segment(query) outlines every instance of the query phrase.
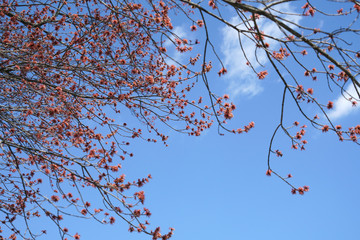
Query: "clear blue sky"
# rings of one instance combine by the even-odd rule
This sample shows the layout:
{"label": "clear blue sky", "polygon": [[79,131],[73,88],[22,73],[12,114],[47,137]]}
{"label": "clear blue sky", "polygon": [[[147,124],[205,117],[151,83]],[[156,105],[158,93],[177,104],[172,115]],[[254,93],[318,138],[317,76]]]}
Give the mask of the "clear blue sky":
{"label": "clear blue sky", "polygon": [[[151,144],[138,140],[129,147],[136,156],[123,162],[123,171],[130,180],[145,177],[151,172],[153,178],[143,189],[146,194],[145,206],[150,209],[153,214],[149,220],[152,228],[160,226],[164,233],[170,227],[176,228],[172,240],[216,240],[220,239],[235,240],[244,239],[248,240],[265,239],[287,240],[322,239],[330,240],[347,239],[358,239],[360,235],[360,195],[359,191],[360,173],[360,147],[352,142],[340,143],[333,134],[316,131],[309,126],[305,138],[309,143],[305,151],[293,151],[288,140],[280,135],[275,143],[284,153],[284,158],[273,158],[272,163],[273,168],[283,175],[290,173],[294,176],[291,182],[296,186],[310,185],[310,191],[301,196],[291,194],[291,188],[274,176],[269,177],[265,175],[267,168],[267,151],[272,133],[279,122],[282,84],[272,71],[265,80],[258,80],[256,76],[251,77],[240,65],[238,70],[230,68],[242,63],[241,60],[226,55],[227,51],[236,54],[235,50],[231,49],[233,42],[221,25],[211,23],[214,43],[221,45],[220,54],[229,68],[229,75],[218,79],[216,72],[220,65],[216,64],[210,85],[221,95],[230,92],[237,107],[234,118],[228,126],[233,127],[242,127],[251,121],[255,121],[255,128],[246,134],[218,136],[216,125],[199,137],[190,137],[173,132],[169,129],[164,130],[170,135],[168,148],[160,144]],[[118,219],[116,225],[108,226],[85,220],[74,220],[73,224],[84,240],[111,239],[141,240],[152,238],[143,234],[129,233],[126,225]],[[359,124],[360,113],[356,110],[336,116],[336,124],[350,125]],[[294,104],[288,103],[285,122],[289,124],[297,120],[302,124],[310,125],[299,114]],[[197,33],[188,33],[189,26],[176,19],[175,26],[187,36],[202,39]],[[331,95],[326,88],[320,88],[329,99],[335,102],[339,95],[336,91]],[[307,110],[315,115],[319,112],[308,106]],[[318,21],[319,27],[326,26],[327,22]],[[299,23],[308,23],[306,19],[298,19]],[[200,82],[198,92],[203,86]]]}

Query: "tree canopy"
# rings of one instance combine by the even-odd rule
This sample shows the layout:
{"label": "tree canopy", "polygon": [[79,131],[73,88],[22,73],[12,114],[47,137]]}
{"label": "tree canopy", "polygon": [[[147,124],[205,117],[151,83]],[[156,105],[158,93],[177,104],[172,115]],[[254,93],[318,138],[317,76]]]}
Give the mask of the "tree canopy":
{"label": "tree canopy", "polygon": [[[252,71],[255,81],[265,81],[270,77],[280,78],[283,92],[278,125],[274,130],[268,150],[266,175],[276,175],[288,185],[293,194],[302,194],[309,190],[308,186],[294,186],[291,182],[291,174],[283,176],[271,167],[271,158],[284,155],[272,142],[281,132],[287,136],[292,149],[305,149],[307,142],[304,138],[307,124],[322,132],[333,132],[342,141],[352,141],[357,145],[360,132],[360,125],[345,127],[333,123],[330,112],[335,103],[318,94],[316,89],[300,80],[322,81],[321,86],[342,95],[348,104],[356,107],[360,98],[359,68],[360,46],[353,40],[358,38],[360,3],[356,1],[328,1],[333,6],[328,9],[318,8],[315,1],[273,0],[216,0],[204,1],[146,0],[54,0],[42,1],[2,0],[0,8],[0,78],[2,86],[0,90],[0,167],[0,203],[1,239],[37,239],[46,233],[46,228],[39,232],[33,231],[32,219],[43,218],[53,222],[58,228],[61,239],[71,238],[80,239],[80,234],[61,223],[64,217],[90,218],[101,223],[112,224],[121,220],[129,225],[129,231],[143,232],[154,239],[168,239],[173,235],[173,228],[168,232],[160,232],[160,228],[147,229],[150,210],[144,207],[145,193],[140,188],[151,179],[151,175],[134,180],[128,180],[121,168],[121,162],[134,155],[127,149],[134,139],[142,139],[146,142],[163,142],[166,146],[168,137],[163,131],[165,126],[181,133],[198,136],[213,125],[217,126],[220,134],[238,134],[249,131],[256,125],[251,121],[232,130],[225,124],[234,117],[236,107],[228,94],[220,94],[210,86],[214,77],[209,73],[216,72],[221,79],[236,66],[223,60],[219,47],[213,40],[218,31],[210,26],[212,21],[220,23],[239,36],[236,48],[241,50],[244,66]],[[307,123],[287,125],[284,120],[287,102],[293,102]],[[186,39],[178,33],[174,24],[177,19],[188,26],[188,30],[199,32],[201,39]],[[318,26],[317,20],[322,18],[344,20],[345,26],[335,25]],[[91,191],[104,202],[100,207],[87,198],[86,191]],[[312,116],[305,108],[309,104],[317,109],[321,115]],[[176,58],[169,48],[189,58]],[[203,88],[205,95],[192,90],[196,87]],[[300,23],[299,16],[307,20]]]}

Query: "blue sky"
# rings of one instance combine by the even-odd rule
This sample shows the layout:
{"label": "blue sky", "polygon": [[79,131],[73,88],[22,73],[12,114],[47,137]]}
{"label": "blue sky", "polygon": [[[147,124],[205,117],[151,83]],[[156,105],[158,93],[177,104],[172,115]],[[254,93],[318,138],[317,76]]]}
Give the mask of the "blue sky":
{"label": "blue sky", "polygon": [[[309,143],[305,151],[292,151],[290,141],[281,134],[275,139],[275,147],[281,148],[285,157],[272,159],[272,167],[284,176],[290,173],[294,176],[290,181],[296,186],[310,185],[310,191],[301,196],[291,194],[291,188],[274,176],[269,177],[265,175],[267,168],[267,152],[271,136],[280,119],[282,84],[273,72],[269,71],[269,76],[263,80],[259,80],[244,67],[244,60],[237,53],[235,41],[232,34],[221,25],[213,23],[211,27],[213,41],[220,46],[219,52],[229,71],[228,75],[218,79],[216,72],[220,64],[214,64],[214,73],[210,75],[212,88],[220,95],[228,92],[237,106],[234,117],[229,124],[230,128],[242,127],[251,121],[255,121],[255,128],[249,132],[240,135],[226,134],[222,136],[218,135],[216,125],[199,137],[189,137],[164,128],[165,133],[170,136],[167,147],[160,143],[153,144],[138,140],[132,143],[129,150],[134,152],[135,156],[123,162],[123,171],[130,180],[145,177],[150,173],[154,177],[143,189],[146,194],[145,206],[151,210],[152,215],[149,221],[152,228],[160,226],[164,233],[170,227],[176,228],[172,240],[225,239],[231,240],[274,239],[278,240],[293,239],[356,239],[360,232],[360,195],[358,188],[360,177],[359,146],[350,142],[340,143],[335,135],[315,130],[308,126],[305,138]],[[114,226],[104,226],[87,220],[75,219],[70,224],[85,240],[100,239],[116,239],[139,240],[152,238],[143,234],[129,233],[126,224],[118,220]],[[338,92],[331,93],[319,83],[305,83],[317,87],[325,99],[334,101],[335,107],[331,114],[337,123],[345,126],[359,124],[359,109],[344,107],[349,102],[342,102]],[[303,124],[309,125],[299,114],[293,102],[287,103],[285,120],[289,125],[296,120]],[[201,32],[189,33],[189,26],[178,19],[174,19],[177,31],[185,37],[202,39]],[[302,24],[311,24],[310,20],[299,17],[294,20]],[[309,105],[304,107],[312,114],[319,113]],[[194,94],[204,92],[201,81]],[[264,21],[264,29],[273,27]],[[319,21],[325,28],[328,23]],[[288,5],[286,9],[291,10],[292,6]],[[251,45],[246,48],[251,52]],[[264,58],[264,64],[268,64]]]}
{"label": "blue sky", "polygon": [[[305,136],[309,143],[305,151],[291,151],[289,140],[280,135],[274,143],[284,152],[284,158],[273,158],[272,167],[285,176],[288,172],[294,176],[291,182],[296,186],[310,185],[310,191],[301,196],[291,194],[288,186],[275,177],[265,176],[267,150],[271,135],[279,120],[282,86],[273,71],[263,82],[248,73],[242,66],[244,59],[236,56],[236,48],[229,32],[223,26],[211,23],[211,30],[215,42],[221,46],[220,53],[230,73],[221,79],[213,75],[212,87],[222,93],[229,92],[237,106],[236,117],[231,121],[230,126],[242,126],[253,120],[257,126],[247,134],[218,136],[216,127],[197,138],[191,138],[170,133],[169,147],[151,146],[151,151],[137,152],[136,157],[124,165],[135,175],[151,173],[154,179],[145,187],[147,194],[146,204],[154,212],[150,222],[165,229],[170,226],[175,228],[174,240],[187,239],[278,239],[356,239],[359,234],[360,211],[358,185],[360,179],[359,146],[350,142],[340,143],[332,133],[323,133],[309,127]],[[315,83],[304,82],[304,87],[309,84],[325,96],[320,100],[334,100],[335,108],[330,113],[336,123],[346,126],[359,124],[359,111],[355,108],[347,108],[348,102],[342,102],[339,92],[330,93],[322,81]],[[290,124],[297,119],[302,124],[310,125],[299,114],[294,104],[290,101],[287,105],[285,121]],[[328,19],[293,18],[300,24],[320,24],[326,29]],[[310,105],[305,107],[313,116],[319,112]],[[145,236],[132,236],[131,239],[145,239]],[[287,5],[287,10],[291,11],[293,6]],[[187,25],[178,25],[186,29]],[[340,24],[347,22],[341,19]]]}
{"label": "blue sky", "polygon": [[[272,128],[258,116],[256,126],[250,133],[240,136],[227,135],[222,137],[217,135],[215,128],[203,136],[195,138],[172,134],[168,148],[158,144],[144,144],[140,142],[132,147],[143,151],[137,151],[133,159],[125,161],[123,165],[124,172],[129,178],[143,176],[151,173],[154,179],[144,188],[146,195],[145,205],[154,213],[150,218],[151,226],[160,226],[164,231],[169,227],[175,227],[174,239],[282,239],[355,239],[360,232],[359,225],[360,208],[358,204],[360,197],[357,187],[359,180],[359,168],[358,147],[351,143],[339,143],[337,139],[328,134],[320,134],[308,138],[310,143],[306,151],[291,152],[274,162],[275,168],[285,174],[291,171],[295,185],[309,185],[311,190],[302,196],[290,194],[290,188],[277,178],[266,176],[266,152]],[[127,227],[120,222],[115,226],[101,226],[94,224],[89,229],[90,221],[81,221],[85,229],[78,229],[83,239],[147,239],[148,236],[127,232]]]}

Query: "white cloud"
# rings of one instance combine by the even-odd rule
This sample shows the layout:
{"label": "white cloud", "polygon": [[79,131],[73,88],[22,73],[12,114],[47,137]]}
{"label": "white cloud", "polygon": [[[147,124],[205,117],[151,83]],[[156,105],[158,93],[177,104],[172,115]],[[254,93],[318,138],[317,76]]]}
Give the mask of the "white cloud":
{"label": "white cloud", "polygon": [[[225,57],[223,62],[228,70],[228,74],[226,76],[226,80],[228,80],[229,86],[228,86],[231,96],[234,97],[239,94],[254,96],[262,91],[262,87],[260,86],[260,82],[256,80],[256,76],[250,67],[246,65],[247,60],[245,58],[241,49],[239,45],[239,41],[237,32],[232,29],[225,27],[223,30],[223,41],[221,50]],[[254,43],[250,39],[246,38],[241,38],[242,44],[244,48],[246,54],[250,62],[256,61],[254,52],[255,48]],[[230,21],[234,23],[238,19],[234,18]],[[259,56],[259,60],[263,60],[264,56]]]}
{"label": "white cloud", "polygon": [[[254,72],[250,67],[246,65],[247,60],[245,58],[239,43],[238,33],[233,29],[225,26],[222,30],[223,38],[221,51],[225,57],[223,62],[229,73],[224,77],[228,82],[228,90],[232,97],[235,97],[239,95],[243,95],[254,96],[262,92],[263,88],[261,84],[261,80],[259,80]],[[264,52],[258,50],[257,53],[255,43],[244,35],[242,33],[240,36],[242,46],[247,57],[248,61],[252,63],[256,71],[260,70],[260,64],[265,65],[268,61]],[[259,29],[265,33],[274,37],[279,38],[283,37],[283,34],[276,24],[265,19],[258,20]],[[293,12],[292,7],[289,3],[277,5],[280,12]],[[287,15],[286,19],[297,24],[301,20],[301,16]],[[266,42],[270,44],[271,47],[275,49],[278,47],[279,43],[271,39],[266,39]],[[233,25],[241,22],[238,17],[233,17],[230,21]],[[239,25],[238,29],[243,30],[246,28],[242,25]]]}
{"label": "white cloud", "polygon": [[169,56],[173,59],[167,59],[167,63],[169,64],[173,64],[177,65],[177,63],[182,62],[184,62],[185,59],[189,57],[190,52],[182,53],[177,50],[176,50],[175,46],[173,42],[176,38],[183,39],[190,39],[194,38],[194,34],[192,32],[190,33],[186,31],[184,26],[175,26],[172,32],[175,35],[168,36],[172,39],[166,39],[165,43],[164,41],[164,46],[167,48]]}
{"label": "white cloud", "polygon": [[352,102],[348,100],[353,96],[356,97],[357,95],[356,91],[353,85],[354,84],[349,84],[347,88],[346,87],[346,92],[344,92],[344,96],[340,95],[337,99],[333,101],[334,105],[334,109],[333,109],[327,114],[330,119],[334,120],[342,118],[348,115],[357,111],[359,111],[359,106],[355,107],[352,106]]}
{"label": "white cloud", "polygon": [[188,36],[186,31],[183,26],[175,26],[172,32],[175,34],[173,36],[169,36],[172,40],[172,41],[169,39],[166,40],[164,44],[165,47],[169,47],[173,46],[173,42],[171,42],[175,40],[175,38],[181,38],[179,39],[186,38],[188,37]]}

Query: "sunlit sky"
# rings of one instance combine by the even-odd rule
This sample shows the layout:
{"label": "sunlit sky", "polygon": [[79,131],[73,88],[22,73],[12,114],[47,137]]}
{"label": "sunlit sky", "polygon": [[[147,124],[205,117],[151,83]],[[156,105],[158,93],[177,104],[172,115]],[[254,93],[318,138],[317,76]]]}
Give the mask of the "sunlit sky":
{"label": "sunlit sky", "polygon": [[[133,143],[129,149],[134,152],[134,157],[123,162],[123,171],[129,180],[145,177],[150,173],[154,177],[143,189],[146,194],[145,206],[151,210],[150,227],[154,228],[160,226],[164,233],[170,227],[176,228],[172,240],[224,239],[233,240],[244,239],[248,240],[257,239],[295,240],[300,239],[357,239],[360,234],[360,196],[358,184],[360,180],[360,147],[352,142],[339,142],[334,134],[321,132],[308,126],[305,138],[309,143],[304,151],[292,151],[289,139],[280,134],[275,141],[275,148],[281,149],[285,155],[281,158],[272,158],[272,167],[282,175],[292,174],[291,183],[298,187],[306,185],[310,186],[310,191],[301,196],[291,194],[291,188],[275,176],[266,176],[268,147],[272,133],[279,122],[283,85],[271,70],[265,80],[260,80],[245,67],[245,60],[239,55],[236,35],[222,25],[209,20],[211,36],[229,73],[220,79],[216,73],[221,66],[214,60],[214,74],[210,74],[210,86],[220,95],[228,93],[237,107],[234,113],[235,117],[229,124],[230,128],[242,127],[251,121],[255,121],[255,128],[248,133],[237,135],[227,133],[223,136],[218,135],[217,125],[199,137],[192,137],[164,128],[165,133],[170,136],[167,148],[160,143],[152,144],[139,140]],[[129,240],[152,239],[147,235],[127,232],[128,226],[119,219],[115,225],[109,226],[87,220],[75,219],[71,224],[84,240],[101,239],[124,239]],[[334,102],[335,108],[330,114],[335,119],[335,123],[346,126],[359,124],[360,114],[358,108],[346,107],[340,98],[340,93],[335,91],[331,93],[325,88],[320,88],[328,98]],[[181,20],[181,16],[174,16],[174,24],[179,34],[189,38],[202,40],[201,31],[190,32],[189,25]],[[290,125],[295,121],[309,125],[300,115],[294,103],[289,100],[286,104],[285,122]],[[291,17],[300,24],[320,24],[314,27],[325,27],[331,22],[299,17]],[[320,113],[310,105],[304,108],[314,115]],[[204,87],[200,81],[195,91],[202,92]],[[229,10],[227,19],[236,21]],[[272,29],[270,23],[264,22],[263,27]],[[250,53],[252,46],[245,42],[245,46]],[[285,7],[290,11],[294,6],[289,3]],[[319,79],[318,85],[323,84]]]}

